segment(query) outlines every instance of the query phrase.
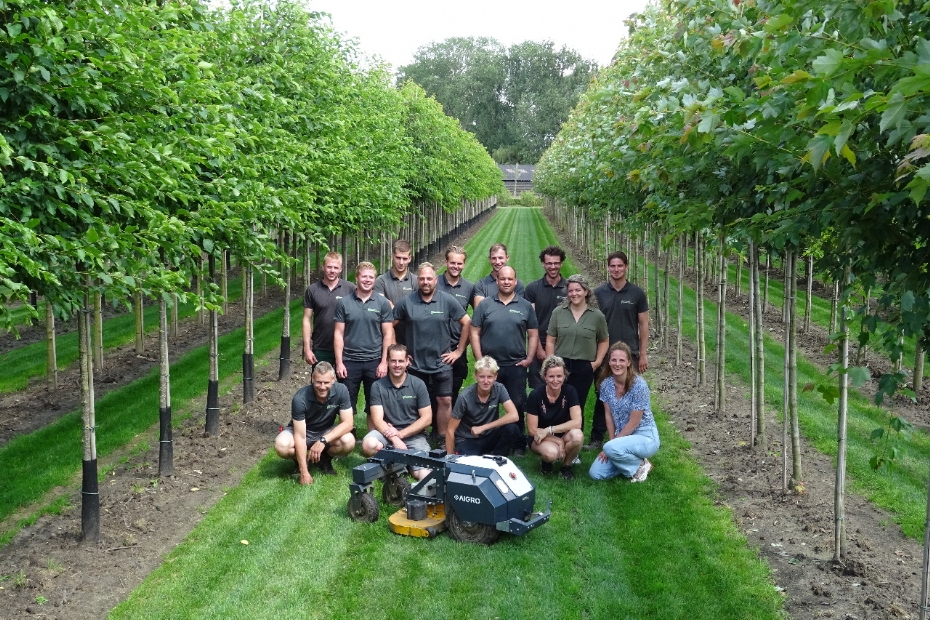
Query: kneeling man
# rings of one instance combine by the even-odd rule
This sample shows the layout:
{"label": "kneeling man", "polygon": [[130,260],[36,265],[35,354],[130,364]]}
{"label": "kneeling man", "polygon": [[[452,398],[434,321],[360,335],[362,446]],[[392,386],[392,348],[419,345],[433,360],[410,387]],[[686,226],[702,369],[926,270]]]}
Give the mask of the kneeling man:
{"label": "kneeling man", "polygon": [[[336,383],[336,372],[329,362],[317,362],[311,375],[311,385],[301,388],[292,399],[292,423],[278,435],[275,441],[275,449],[280,458],[296,460],[299,472],[299,483],[303,485],[314,483],[308,469],[308,462],[318,463],[321,473],[335,474],[332,464],[333,457],[348,455],[353,449],[356,441],[351,433],[353,426],[353,412],[346,386]],[[336,425],[337,415],[340,421]]]}
{"label": "kneeling man", "polygon": [[[411,449],[429,452],[430,448],[424,431],[432,422],[432,410],[425,382],[407,372],[410,360],[406,347],[400,344],[393,344],[388,349],[388,375],[378,380],[372,385],[370,409],[373,429],[363,438],[362,447],[364,455],[370,457],[389,444],[398,449]],[[430,473],[430,469],[414,468],[411,473],[418,481]]]}
{"label": "kneeling man", "polygon": [[[519,417],[516,407],[504,386],[497,382],[498,364],[492,357],[484,356],[477,361],[474,366],[475,383],[461,392],[453,410],[446,434],[446,449],[449,454],[456,453],[467,455],[488,454],[502,456],[509,455],[515,443],[522,433],[517,424]],[[502,405],[506,414],[499,418],[499,409]]]}

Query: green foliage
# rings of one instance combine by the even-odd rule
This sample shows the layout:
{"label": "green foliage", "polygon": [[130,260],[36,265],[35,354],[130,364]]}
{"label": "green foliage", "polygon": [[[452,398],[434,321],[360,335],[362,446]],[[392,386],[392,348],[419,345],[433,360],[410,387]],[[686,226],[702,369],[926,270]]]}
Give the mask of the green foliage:
{"label": "green foliage", "polygon": [[534,182],[539,192],[588,209],[595,219],[605,213],[654,224],[671,233],[704,231],[713,225],[740,242],[751,237],[770,250],[818,248],[818,270],[838,278],[847,265],[856,277],[842,293],[846,300],[856,291],[882,290],[865,337],[880,340],[894,359],[900,336],[930,339],[930,221],[924,196],[928,185],[930,77],[930,44],[924,37],[930,18],[920,3],[831,0],[813,7],[809,2],[786,0],[735,3],[723,0],[665,1],[635,17],[612,65],[600,72],[537,168]]}
{"label": "green foliage", "polygon": [[462,127],[473,133],[498,163],[535,163],[549,145],[596,69],[596,65],[568,48],[555,49],[551,41],[538,42],[526,41],[506,49],[494,39],[455,37],[419,48],[412,63],[398,69],[398,80],[402,83],[412,80],[441,102],[446,113],[458,119]]}

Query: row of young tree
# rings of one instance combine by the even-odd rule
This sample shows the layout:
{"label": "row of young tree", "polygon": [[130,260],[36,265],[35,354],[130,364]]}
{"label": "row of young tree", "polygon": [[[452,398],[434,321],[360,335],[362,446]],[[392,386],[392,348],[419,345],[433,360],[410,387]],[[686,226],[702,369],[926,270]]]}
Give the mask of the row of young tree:
{"label": "row of young tree", "polygon": [[[842,560],[846,550],[843,492],[845,472],[845,406],[849,381],[868,378],[869,370],[850,365],[848,320],[854,312],[861,316],[860,345],[880,346],[896,364],[878,381],[877,403],[897,392],[914,399],[913,381],[921,379],[923,352],[930,341],[930,218],[925,195],[930,183],[930,100],[930,16],[918,3],[828,0],[814,4],[793,0],[662,0],[629,20],[629,32],[609,68],[601,71],[536,169],[535,186],[542,193],[578,211],[575,227],[597,240],[618,226],[646,237],[655,250],[677,248],[680,258],[694,251],[698,297],[708,269],[717,273],[720,321],[726,312],[727,265],[734,253],[748,258],[751,284],[754,446],[762,449],[767,441],[762,410],[762,261],[776,255],[785,268],[786,418],[792,434],[791,488],[801,484],[796,381],[792,382],[798,323],[794,314],[798,265],[805,264],[810,284],[815,276],[834,288],[836,299],[837,383],[819,386],[824,395],[839,401],[835,557]],[[906,340],[918,342],[912,377],[900,363]],[[698,331],[698,381],[703,381],[703,335]],[[722,360],[718,360],[718,410],[724,405]],[[718,356],[725,354],[725,329],[718,329]]]}
{"label": "row of young tree", "polygon": [[355,50],[332,31],[325,16],[309,10],[302,2],[245,0],[217,8],[198,1],[123,2],[98,0],[79,3],[36,0],[0,0],[0,102],[0,325],[13,328],[12,305],[30,305],[30,291],[44,299],[51,314],[62,319],[78,316],[83,422],[82,522],[85,539],[98,540],[99,520],[90,317],[95,299],[157,298],[161,307],[162,409],[162,453],[170,473],[170,401],[167,354],[167,317],[170,306],[199,296],[194,281],[205,282],[199,294],[210,314],[211,344],[207,431],[216,433],[216,315],[224,302],[215,275],[230,253],[243,268],[247,322],[244,356],[244,398],[248,399],[251,356],[249,331],[253,269],[263,270],[277,283],[291,282],[280,270],[331,239],[360,238],[359,247],[378,247],[400,226],[432,243],[420,219],[455,220],[446,213],[464,209],[470,218],[493,203],[488,199],[502,189],[500,173],[481,145],[415,83],[396,88],[384,67],[360,69]]}

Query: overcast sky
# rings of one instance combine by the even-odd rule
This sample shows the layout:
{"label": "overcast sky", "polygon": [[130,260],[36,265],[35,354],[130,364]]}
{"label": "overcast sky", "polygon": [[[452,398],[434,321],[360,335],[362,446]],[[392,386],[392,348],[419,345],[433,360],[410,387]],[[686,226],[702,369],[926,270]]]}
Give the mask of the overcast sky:
{"label": "overcast sky", "polygon": [[623,23],[630,13],[639,11],[647,4],[647,0],[462,0],[455,2],[438,0],[309,0],[310,9],[330,13],[335,29],[359,40],[359,48],[364,54],[381,57],[396,68],[410,63],[416,50],[420,47],[452,37],[488,37],[496,39],[505,46],[529,40],[535,41],[552,40],[557,49],[564,45],[577,51],[585,58],[595,60],[600,67],[608,65],[619,42],[627,31]]}

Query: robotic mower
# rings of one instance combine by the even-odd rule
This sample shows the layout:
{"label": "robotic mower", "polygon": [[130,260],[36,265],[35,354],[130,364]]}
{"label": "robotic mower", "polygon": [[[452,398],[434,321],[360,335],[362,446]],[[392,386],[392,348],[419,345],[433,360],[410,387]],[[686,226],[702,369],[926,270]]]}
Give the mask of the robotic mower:
{"label": "robotic mower", "polygon": [[[521,536],[547,522],[551,514],[551,500],[546,512],[534,512],[535,490],[532,484],[515,464],[505,457],[448,455],[440,449],[429,452],[384,448],[364,463],[353,468],[347,512],[353,521],[374,522],[379,518],[379,504],[372,494],[372,481],[383,479],[382,497],[386,503],[404,507],[389,518],[391,530],[397,534],[430,538],[447,529],[455,540],[490,545],[496,541],[502,531]],[[431,473],[412,487],[406,476],[408,466],[429,468]]]}

